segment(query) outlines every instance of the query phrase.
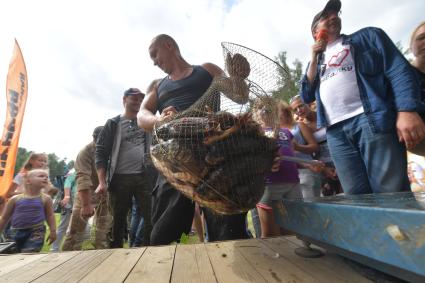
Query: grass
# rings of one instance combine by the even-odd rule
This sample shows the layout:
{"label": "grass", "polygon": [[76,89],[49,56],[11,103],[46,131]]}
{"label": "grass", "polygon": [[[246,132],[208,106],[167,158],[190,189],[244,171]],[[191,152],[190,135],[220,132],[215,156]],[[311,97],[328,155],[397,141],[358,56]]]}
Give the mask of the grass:
{"label": "grass", "polygon": [[[91,250],[95,249],[91,239],[87,239],[89,240],[84,241],[82,246],[82,250]],[[52,246],[47,243],[47,240],[45,240],[45,243],[41,251],[42,252],[49,252],[50,250],[50,246]],[[56,225],[57,228],[59,226],[60,218],[61,213],[55,213]],[[50,231],[47,225],[46,235],[46,239],[50,232]],[[128,243],[124,243],[124,248],[128,248]]]}
{"label": "grass", "polygon": [[[197,234],[196,233],[193,235],[189,235],[183,234],[180,240],[180,244],[197,244],[201,243]],[[255,231],[253,226],[251,214],[251,212],[250,210],[247,214],[248,229],[251,231],[252,235],[255,235]],[[172,243],[175,244],[175,243],[176,242]]]}
{"label": "grass", "polygon": [[[198,236],[196,233],[193,235],[189,235],[183,234],[180,240],[180,244],[197,244],[201,243],[199,240]],[[91,239],[89,239],[83,242],[82,250],[90,250],[94,249]],[[254,235],[254,230],[252,222],[251,212],[249,211],[247,215],[248,227],[248,228]],[[41,251],[42,252],[49,252],[50,250],[50,245],[49,245],[46,240],[45,243]],[[60,213],[55,213],[56,225],[58,227],[60,220]],[[49,229],[47,226],[46,239],[49,234]],[[124,248],[128,248],[128,243],[124,243]]]}

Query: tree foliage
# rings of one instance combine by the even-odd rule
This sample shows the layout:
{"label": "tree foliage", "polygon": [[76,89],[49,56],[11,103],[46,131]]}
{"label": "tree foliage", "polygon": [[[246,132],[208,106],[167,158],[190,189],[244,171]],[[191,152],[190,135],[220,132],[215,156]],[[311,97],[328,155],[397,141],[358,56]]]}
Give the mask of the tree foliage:
{"label": "tree foliage", "polygon": [[410,48],[404,48],[401,42],[402,41],[397,41],[395,45],[404,56],[407,57],[411,52]]}
{"label": "tree foliage", "polygon": [[274,59],[284,68],[279,70],[280,77],[278,83],[280,87],[279,90],[273,93],[274,97],[281,99],[289,103],[290,98],[298,94],[300,89],[300,82],[303,72],[301,60],[295,59],[292,64],[292,68],[288,65],[287,60],[287,51],[283,51],[278,54],[278,56]]}
{"label": "tree foliage", "polygon": [[[56,176],[60,176],[64,175],[67,171],[73,167],[74,161],[72,160],[68,162],[66,158],[62,159],[54,153],[47,154],[48,158],[49,173],[52,180]],[[18,150],[15,166],[15,173],[18,173],[24,165],[28,159],[32,152],[24,148],[19,147]]]}

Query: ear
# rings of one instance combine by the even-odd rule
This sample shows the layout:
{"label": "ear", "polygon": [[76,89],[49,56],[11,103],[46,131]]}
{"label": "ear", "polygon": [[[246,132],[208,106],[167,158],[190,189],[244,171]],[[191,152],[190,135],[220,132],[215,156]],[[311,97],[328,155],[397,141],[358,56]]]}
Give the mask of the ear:
{"label": "ear", "polygon": [[164,42],[164,46],[167,48],[165,49],[172,50],[174,49],[174,45],[168,40]]}

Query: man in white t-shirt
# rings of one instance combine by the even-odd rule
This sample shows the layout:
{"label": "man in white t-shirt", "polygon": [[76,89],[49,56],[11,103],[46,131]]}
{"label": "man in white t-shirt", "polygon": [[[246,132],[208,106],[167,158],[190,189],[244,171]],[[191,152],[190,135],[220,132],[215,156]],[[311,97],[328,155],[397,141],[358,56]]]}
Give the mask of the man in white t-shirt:
{"label": "man in white t-shirt", "polygon": [[407,171],[406,148],[412,148],[425,137],[425,126],[417,112],[424,109],[420,101],[419,88],[409,64],[382,29],[368,27],[349,35],[341,35],[341,21],[340,16],[341,2],[337,0],[329,0],[324,9],[314,17],[311,28],[315,42],[312,47],[312,57],[302,82],[301,96],[306,103],[317,100],[318,127],[327,127],[327,137],[329,149],[345,193],[352,194],[391,192],[409,190]]}

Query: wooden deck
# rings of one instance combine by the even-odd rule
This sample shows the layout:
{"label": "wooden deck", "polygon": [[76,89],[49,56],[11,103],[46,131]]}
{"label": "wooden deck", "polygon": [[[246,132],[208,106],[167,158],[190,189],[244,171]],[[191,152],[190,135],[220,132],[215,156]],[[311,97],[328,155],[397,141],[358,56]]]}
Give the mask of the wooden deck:
{"label": "wooden deck", "polygon": [[0,256],[0,282],[139,282],[290,282],[371,282],[351,268],[340,256],[326,253],[324,257],[313,259],[306,259],[295,255],[294,249],[302,245],[295,237],[281,237],[271,239],[261,240],[257,239],[190,245],[175,245],[155,247],[127,249],[101,250],[26,255],[22,254]]}

